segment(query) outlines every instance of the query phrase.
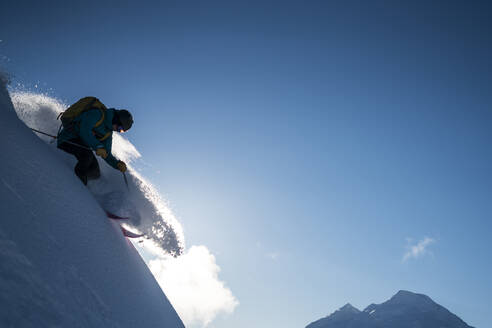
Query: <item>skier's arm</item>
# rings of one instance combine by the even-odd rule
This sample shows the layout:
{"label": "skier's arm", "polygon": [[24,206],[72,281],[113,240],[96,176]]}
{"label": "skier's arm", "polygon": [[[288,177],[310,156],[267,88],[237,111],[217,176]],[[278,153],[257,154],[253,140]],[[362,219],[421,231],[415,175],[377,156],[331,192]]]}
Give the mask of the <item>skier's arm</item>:
{"label": "skier's arm", "polygon": [[80,137],[90,148],[95,150],[99,148],[104,148],[104,146],[94,135],[92,130],[96,123],[100,120],[101,116],[100,112],[92,110],[81,114],[80,127],[80,131],[79,133]]}
{"label": "skier's arm", "polygon": [[118,169],[117,164],[119,161],[110,153],[108,153],[108,155],[104,160],[111,166],[116,169]]}
{"label": "skier's arm", "polygon": [[112,137],[111,137],[109,138],[108,138],[102,142],[103,146],[107,151],[108,155],[104,160],[111,166],[116,169],[118,169],[117,164],[120,161],[114,157],[111,151],[112,149]]}

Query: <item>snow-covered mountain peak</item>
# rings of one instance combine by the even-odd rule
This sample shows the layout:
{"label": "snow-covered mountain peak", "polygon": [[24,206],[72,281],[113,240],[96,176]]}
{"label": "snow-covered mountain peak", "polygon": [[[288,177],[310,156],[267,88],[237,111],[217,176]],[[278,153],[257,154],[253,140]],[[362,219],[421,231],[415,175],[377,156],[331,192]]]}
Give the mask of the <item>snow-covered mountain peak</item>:
{"label": "snow-covered mountain peak", "polygon": [[388,327],[395,328],[411,328],[436,327],[459,328],[473,328],[458,317],[440,305],[436,303],[426,295],[413,293],[402,289],[389,300],[380,304],[372,304],[365,308],[363,312],[359,311],[349,303],[344,306],[329,316],[318,320],[309,324],[306,328],[384,328]]}
{"label": "snow-covered mountain peak", "polygon": [[314,328],[335,327],[339,327],[338,325],[342,323],[351,321],[359,315],[362,312],[356,308],[349,303],[348,303],[342,307],[334,312],[330,315],[315,322],[314,322],[307,326],[307,328]]}
{"label": "snow-covered mountain peak", "polygon": [[400,290],[387,302],[391,304],[412,305],[427,305],[431,306],[436,304],[427,296],[422,294],[419,294],[404,290]]}
{"label": "snow-covered mountain peak", "polygon": [[362,312],[361,311],[353,306],[349,303],[346,304],[337,311],[345,312],[356,313]]}
{"label": "snow-covered mountain peak", "polygon": [[421,296],[425,296],[426,295],[414,293],[406,290],[400,290],[391,298],[413,298]]}

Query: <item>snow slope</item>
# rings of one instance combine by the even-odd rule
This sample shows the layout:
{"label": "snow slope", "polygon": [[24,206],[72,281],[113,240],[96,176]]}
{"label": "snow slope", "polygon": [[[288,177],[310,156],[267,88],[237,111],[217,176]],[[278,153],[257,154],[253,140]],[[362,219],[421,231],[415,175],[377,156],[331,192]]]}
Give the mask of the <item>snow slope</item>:
{"label": "snow slope", "polygon": [[[60,159],[59,151],[36,136],[18,119],[2,78],[0,85],[0,126],[2,148],[0,166],[0,327],[185,327],[143,261],[131,243],[122,236],[117,222],[107,219],[100,205],[95,198],[73,173],[72,167]],[[110,205],[116,199],[110,189],[103,199]]]}

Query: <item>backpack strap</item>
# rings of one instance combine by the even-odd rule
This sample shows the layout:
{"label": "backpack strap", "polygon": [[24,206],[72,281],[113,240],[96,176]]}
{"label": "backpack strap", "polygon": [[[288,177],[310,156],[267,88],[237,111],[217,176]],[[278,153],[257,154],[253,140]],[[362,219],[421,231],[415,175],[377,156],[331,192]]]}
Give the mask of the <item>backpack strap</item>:
{"label": "backpack strap", "polygon": [[101,117],[95,124],[93,128],[93,132],[96,137],[100,141],[102,141],[106,139],[111,135],[111,131],[107,132],[105,135],[100,138],[98,138],[98,133],[94,130],[98,127],[103,124],[106,114],[106,108],[98,99],[94,97],[94,98],[90,104],[87,108],[90,109],[99,109],[100,113],[101,113]]}
{"label": "backpack strap", "polygon": [[101,113],[101,118],[97,121],[92,130],[93,130],[93,133],[99,141],[103,141],[110,137],[112,133],[112,131],[111,130],[107,132],[103,135],[94,130],[96,129],[96,128],[103,124],[104,121],[106,116],[106,109],[101,107],[93,107],[93,109],[99,109]]}
{"label": "backpack strap", "polygon": [[105,118],[105,110],[103,108],[97,107],[93,107],[99,109],[101,113],[101,117],[100,120],[98,120],[94,126],[94,128],[98,127],[99,126],[104,122]]}
{"label": "backpack strap", "polygon": [[110,137],[112,133],[113,132],[109,131],[101,138],[98,138],[99,141],[103,141],[109,137]]}

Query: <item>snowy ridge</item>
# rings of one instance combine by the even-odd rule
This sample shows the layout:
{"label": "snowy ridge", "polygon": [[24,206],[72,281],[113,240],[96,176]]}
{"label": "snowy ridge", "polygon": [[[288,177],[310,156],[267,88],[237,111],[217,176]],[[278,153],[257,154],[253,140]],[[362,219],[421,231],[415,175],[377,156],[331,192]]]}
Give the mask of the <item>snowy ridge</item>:
{"label": "snowy ridge", "polygon": [[[0,327],[184,327],[181,320],[132,244],[122,235],[117,223],[108,219],[100,205],[102,199],[110,205],[121,200],[122,196],[109,189],[96,200],[73,174],[72,165],[67,158],[60,160],[60,152],[34,135],[18,118],[2,78],[0,85],[0,128],[2,132],[2,157],[0,163],[0,276]],[[163,222],[164,234],[175,235],[159,246],[170,252],[180,250],[180,234],[167,222]],[[140,229],[147,232],[150,223],[141,218],[141,222],[131,222]],[[131,183],[134,188],[139,177],[132,176]],[[107,182],[114,178],[104,173]],[[43,115],[53,115],[48,111],[42,111]]]}

